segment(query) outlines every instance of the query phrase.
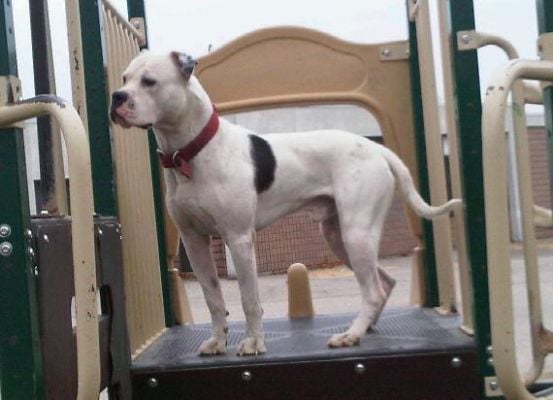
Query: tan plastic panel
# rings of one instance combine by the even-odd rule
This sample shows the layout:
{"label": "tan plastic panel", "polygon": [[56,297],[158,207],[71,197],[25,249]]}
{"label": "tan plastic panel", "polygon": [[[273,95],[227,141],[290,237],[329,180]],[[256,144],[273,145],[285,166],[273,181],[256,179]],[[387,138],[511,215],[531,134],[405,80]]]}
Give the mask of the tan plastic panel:
{"label": "tan plastic panel", "polygon": [[[149,155],[148,139],[144,131],[136,128],[127,130],[112,124],[116,180],[119,218],[123,228],[123,260],[124,264],[127,312],[131,351],[134,355],[161,332],[165,327],[157,238]],[[108,85],[110,94],[121,85],[121,72],[138,53],[140,37],[127,24],[108,4],[104,9],[105,30],[108,54]]]}
{"label": "tan plastic panel", "polygon": [[[412,123],[411,86],[408,60],[397,55],[404,42],[399,42],[371,45],[348,42],[320,32],[304,28],[292,27],[275,27],[255,31],[233,41],[199,60],[196,74],[221,113],[290,106],[302,104],[349,103],[363,107],[373,114],[379,123],[383,133],[384,143],[402,158],[416,178],[416,157],[414,149],[414,131]],[[420,221],[410,213],[411,226],[415,228],[416,236],[420,237]],[[395,57],[382,56],[389,53]]]}

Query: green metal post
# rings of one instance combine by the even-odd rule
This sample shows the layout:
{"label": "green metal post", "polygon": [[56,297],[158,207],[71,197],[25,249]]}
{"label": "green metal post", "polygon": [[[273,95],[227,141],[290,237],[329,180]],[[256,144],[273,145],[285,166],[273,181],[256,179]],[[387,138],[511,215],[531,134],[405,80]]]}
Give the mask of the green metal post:
{"label": "green metal post", "polygon": [[[21,129],[9,128],[0,130],[0,304],[0,398],[4,400],[31,400],[44,398],[44,391],[38,322],[34,268],[30,254],[30,238],[25,236],[30,226],[30,222],[23,139]],[[0,76],[17,76],[17,71],[12,9],[10,0],[1,0],[0,5]]]}
{"label": "green metal post", "polygon": [[483,176],[481,122],[482,111],[477,51],[459,51],[456,38],[458,31],[474,30],[475,26],[473,0],[455,0],[448,2],[450,19],[449,24],[450,36],[453,58],[453,73],[457,104],[461,166],[467,233],[468,254],[474,291],[474,325],[479,357],[479,367],[482,380],[482,397],[485,398],[484,379],[495,375],[494,367],[488,361],[491,356],[488,351],[491,341],[491,335],[488,278]]}
{"label": "green metal post", "polygon": [[[544,104],[545,126],[547,134],[547,142],[549,166],[550,190],[553,197],[553,87],[549,86],[544,88],[543,92]],[[536,4],[538,23],[538,29],[540,34],[551,32],[553,32],[553,2],[544,0],[537,0]]]}
{"label": "green metal post", "polygon": [[[163,200],[157,151],[157,145],[153,133],[148,131],[149,139],[150,161],[152,179],[152,184],[154,196],[155,214],[157,228],[158,250],[164,309],[166,326],[171,326],[175,325],[174,315],[171,304],[169,275],[168,268],[168,262],[166,248],[165,228],[163,210]],[[127,0],[128,12],[129,18],[144,18],[144,29],[147,38],[147,26],[145,16],[145,9],[143,0]]]}
{"label": "green metal post", "polygon": [[[411,88],[417,159],[419,184],[419,191],[422,197],[428,202],[430,198],[430,191],[426,147],[421,86],[418,54],[417,35],[415,21],[409,21],[410,68]],[[425,288],[424,307],[437,307],[440,305],[436,262],[435,255],[435,245],[432,224],[429,220],[422,220],[423,232],[423,260],[425,268]],[[408,2],[411,0],[407,0],[407,9],[409,9]]]}
{"label": "green metal post", "polygon": [[100,17],[98,1],[79,0],[79,5],[82,35],[83,57],[88,118],[88,128],[91,152],[95,212],[102,215],[111,216],[117,215],[116,195],[108,112],[108,99],[106,95],[107,85],[104,68],[104,57],[102,45],[102,27]]}

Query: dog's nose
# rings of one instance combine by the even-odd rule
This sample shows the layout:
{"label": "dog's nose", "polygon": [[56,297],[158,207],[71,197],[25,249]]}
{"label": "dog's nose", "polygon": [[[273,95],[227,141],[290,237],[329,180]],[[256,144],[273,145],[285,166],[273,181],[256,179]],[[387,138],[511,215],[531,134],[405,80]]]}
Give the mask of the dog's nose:
{"label": "dog's nose", "polygon": [[127,92],[123,91],[117,91],[112,94],[112,108],[116,108],[127,101],[129,96]]}

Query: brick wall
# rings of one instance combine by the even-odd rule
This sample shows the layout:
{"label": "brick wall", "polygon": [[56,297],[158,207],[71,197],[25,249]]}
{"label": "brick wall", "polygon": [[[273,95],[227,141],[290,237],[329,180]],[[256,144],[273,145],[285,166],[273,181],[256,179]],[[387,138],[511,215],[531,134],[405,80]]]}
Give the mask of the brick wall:
{"label": "brick wall", "polygon": [[[529,148],[531,163],[532,184],[535,204],[547,208],[551,208],[549,173],[547,150],[546,135],[545,129],[540,127],[533,127],[528,129]],[[553,229],[549,228],[537,228],[536,233],[538,238],[544,238],[553,237]]]}

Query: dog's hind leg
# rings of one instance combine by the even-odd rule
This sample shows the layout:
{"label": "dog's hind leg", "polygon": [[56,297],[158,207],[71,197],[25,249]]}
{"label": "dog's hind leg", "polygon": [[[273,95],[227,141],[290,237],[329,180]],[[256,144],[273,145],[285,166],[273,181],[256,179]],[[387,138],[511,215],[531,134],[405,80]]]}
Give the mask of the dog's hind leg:
{"label": "dog's hind leg", "polygon": [[262,317],[263,311],[260,302],[257,275],[257,270],[254,245],[254,233],[253,232],[241,235],[235,235],[224,237],[229,248],[236,267],[237,277],[239,284],[242,305],[245,315],[247,328],[246,329],[246,337],[239,345],[237,349],[237,356],[264,354],[267,351],[264,343],[264,334],[262,322]]}
{"label": "dog's hind leg", "polygon": [[[348,261],[357,279],[360,288],[361,300],[361,308],[357,317],[349,328],[343,333],[333,335],[328,342],[329,347],[344,347],[357,345],[364,334],[378,319],[394,285],[394,280],[378,267],[378,249],[381,233],[393,192],[385,190],[387,186],[383,186],[381,192],[371,194],[367,193],[357,193],[361,196],[339,196],[336,200],[338,214],[335,220],[326,222],[326,238],[330,237],[333,249]],[[333,224],[333,234],[329,232]]]}
{"label": "dog's hind leg", "polygon": [[226,310],[215,264],[210,249],[210,240],[209,236],[201,236],[190,232],[186,234],[181,233],[182,241],[196,277],[201,286],[212,320],[212,336],[201,344],[198,351],[202,355],[213,355],[225,353],[228,331],[228,327],[226,319]]}
{"label": "dog's hind leg", "polygon": [[[338,216],[336,214],[320,222],[320,228],[330,248],[336,256],[341,261],[351,269],[351,265],[342,240],[339,224]],[[384,292],[388,298],[396,283],[395,279],[386,272],[382,267],[378,266],[378,272],[380,281]],[[378,323],[376,319],[373,323],[374,324]]]}

